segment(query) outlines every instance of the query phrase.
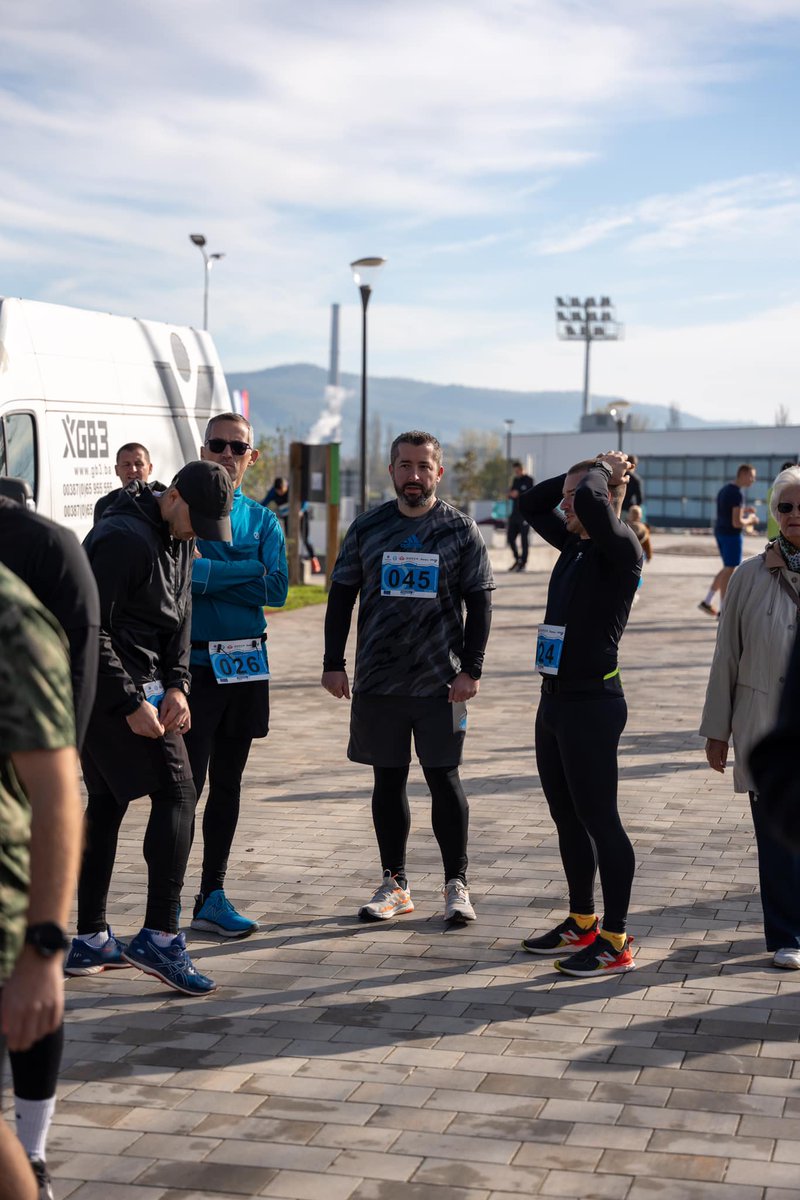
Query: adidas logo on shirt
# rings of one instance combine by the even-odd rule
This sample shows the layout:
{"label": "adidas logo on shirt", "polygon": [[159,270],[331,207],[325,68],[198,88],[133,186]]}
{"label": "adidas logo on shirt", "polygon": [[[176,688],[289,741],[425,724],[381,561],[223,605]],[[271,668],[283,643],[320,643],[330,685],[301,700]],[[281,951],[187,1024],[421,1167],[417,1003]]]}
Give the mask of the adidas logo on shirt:
{"label": "adidas logo on shirt", "polygon": [[416,534],[413,534],[400,543],[400,549],[410,551],[421,550],[423,546],[422,542]]}

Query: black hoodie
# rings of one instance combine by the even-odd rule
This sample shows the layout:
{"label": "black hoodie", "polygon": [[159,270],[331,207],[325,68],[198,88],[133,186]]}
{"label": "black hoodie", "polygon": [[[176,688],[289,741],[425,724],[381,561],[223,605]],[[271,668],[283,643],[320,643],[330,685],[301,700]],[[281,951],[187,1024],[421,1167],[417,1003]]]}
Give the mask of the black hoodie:
{"label": "black hoodie", "polygon": [[149,486],[135,480],[121,491],[83,542],[97,583],[100,600],[100,663],[95,711],[126,717],[135,711],[143,700],[142,684],[160,679],[165,688],[183,686],[190,681],[191,567],[195,540],[179,541],[172,538],[167,524],[162,520],[157,498]]}

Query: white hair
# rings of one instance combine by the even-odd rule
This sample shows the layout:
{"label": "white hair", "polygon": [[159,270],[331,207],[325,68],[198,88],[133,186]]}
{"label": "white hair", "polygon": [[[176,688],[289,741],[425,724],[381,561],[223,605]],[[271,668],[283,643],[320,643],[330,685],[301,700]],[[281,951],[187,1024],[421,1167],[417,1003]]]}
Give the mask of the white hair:
{"label": "white hair", "polygon": [[772,493],[770,499],[770,510],[774,519],[778,521],[777,505],[780,501],[782,493],[789,487],[800,487],[800,466],[791,466],[779,472],[772,485]]}

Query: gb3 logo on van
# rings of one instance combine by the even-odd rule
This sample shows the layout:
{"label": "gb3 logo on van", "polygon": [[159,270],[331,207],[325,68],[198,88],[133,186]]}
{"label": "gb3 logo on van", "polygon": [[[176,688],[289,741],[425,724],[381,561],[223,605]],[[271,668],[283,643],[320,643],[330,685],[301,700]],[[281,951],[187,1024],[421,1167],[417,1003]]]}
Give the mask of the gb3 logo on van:
{"label": "gb3 logo on van", "polygon": [[79,419],[72,417],[65,417],[62,422],[66,439],[63,457],[84,458],[108,458],[108,435],[107,420]]}

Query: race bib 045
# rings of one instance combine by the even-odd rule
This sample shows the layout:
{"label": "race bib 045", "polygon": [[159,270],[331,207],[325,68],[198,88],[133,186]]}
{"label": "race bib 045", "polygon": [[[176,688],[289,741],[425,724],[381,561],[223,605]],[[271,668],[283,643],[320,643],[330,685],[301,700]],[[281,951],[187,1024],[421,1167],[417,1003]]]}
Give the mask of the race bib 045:
{"label": "race bib 045", "polygon": [[385,597],[401,597],[435,599],[438,593],[439,567],[439,555],[408,552],[385,552],[382,559],[381,576],[381,595]]}
{"label": "race bib 045", "polygon": [[265,643],[253,638],[222,642],[210,642],[208,647],[211,666],[218,684],[233,684],[251,682],[258,680],[268,680],[270,676]]}

